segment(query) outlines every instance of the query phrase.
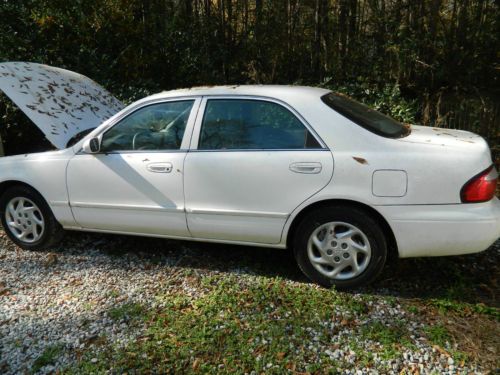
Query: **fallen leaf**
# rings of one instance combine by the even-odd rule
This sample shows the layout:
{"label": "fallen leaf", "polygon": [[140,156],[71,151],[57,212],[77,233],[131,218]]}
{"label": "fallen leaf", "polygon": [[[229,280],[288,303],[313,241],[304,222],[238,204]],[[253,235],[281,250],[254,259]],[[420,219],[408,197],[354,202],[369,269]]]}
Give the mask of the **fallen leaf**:
{"label": "fallen leaf", "polygon": [[57,263],[57,255],[54,253],[49,253],[46,258],[45,261],[45,266],[53,265],[53,264]]}
{"label": "fallen leaf", "polygon": [[440,352],[442,354],[447,355],[445,356],[450,356],[448,352],[446,350],[441,347],[437,345],[433,345],[433,348]]}
{"label": "fallen leaf", "polygon": [[201,360],[198,358],[196,358],[193,363],[192,365],[192,369],[196,371],[199,367]]}

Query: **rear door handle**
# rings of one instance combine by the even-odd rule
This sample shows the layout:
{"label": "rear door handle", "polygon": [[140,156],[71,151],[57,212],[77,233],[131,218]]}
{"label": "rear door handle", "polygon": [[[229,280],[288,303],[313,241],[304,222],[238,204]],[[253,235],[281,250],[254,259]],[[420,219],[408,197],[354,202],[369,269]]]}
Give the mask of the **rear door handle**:
{"label": "rear door handle", "polygon": [[297,162],[290,164],[289,169],[294,172],[296,173],[311,174],[317,174],[321,172],[322,168],[322,167],[321,163],[317,162]]}
{"label": "rear door handle", "polygon": [[169,173],[171,172],[173,167],[171,163],[167,162],[162,163],[158,162],[156,163],[151,163],[147,164],[146,169],[151,172],[158,173]]}

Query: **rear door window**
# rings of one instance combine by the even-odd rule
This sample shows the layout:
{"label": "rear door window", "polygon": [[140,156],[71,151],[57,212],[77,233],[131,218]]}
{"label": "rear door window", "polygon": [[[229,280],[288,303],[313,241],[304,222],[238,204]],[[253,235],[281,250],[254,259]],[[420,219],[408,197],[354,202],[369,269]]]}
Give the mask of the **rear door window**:
{"label": "rear door window", "polygon": [[302,122],[289,110],[280,104],[262,100],[240,99],[208,99],[202,124],[198,149],[203,150],[226,150],[281,149],[314,149],[321,148],[320,144]]}

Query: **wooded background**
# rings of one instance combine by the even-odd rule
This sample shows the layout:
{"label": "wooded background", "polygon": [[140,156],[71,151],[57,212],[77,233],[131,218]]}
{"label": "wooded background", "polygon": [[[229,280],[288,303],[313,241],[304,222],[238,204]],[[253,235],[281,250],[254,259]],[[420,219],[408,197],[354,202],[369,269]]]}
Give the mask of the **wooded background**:
{"label": "wooded background", "polygon": [[[302,84],[328,87],[348,94],[404,122],[467,129],[484,135],[495,149],[500,143],[499,64],[500,50],[500,2],[491,0],[162,0],[0,0],[0,60],[39,62],[76,71],[90,77],[127,102],[161,90],[198,85],[259,83]],[[0,105],[3,125],[0,130],[8,154],[45,147],[33,136],[31,141],[26,140],[24,118],[1,96]]]}

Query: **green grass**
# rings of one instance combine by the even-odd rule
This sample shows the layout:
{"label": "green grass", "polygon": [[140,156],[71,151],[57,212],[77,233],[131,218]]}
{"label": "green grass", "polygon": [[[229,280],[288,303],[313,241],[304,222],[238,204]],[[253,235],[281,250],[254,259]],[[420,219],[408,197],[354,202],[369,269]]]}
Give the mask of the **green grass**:
{"label": "green grass", "polygon": [[491,316],[500,321],[500,309],[496,307],[488,306],[484,304],[480,303],[473,304],[464,302],[460,302],[452,299],[446,298],[442,298],[440,299],[433,299],[429,301],[429,304],[437,308],[440,313],[444,315],[449,312],[454,312],[460,315],[465,316],[469,315],[473,313],[477,313]]}
{"label": "green grass", "polygon": [[463,352],[459,350],[454,349],[448,344],[451,344],[453,340],[452,336],[445,326],[441,324],[434,324],[436,325],[429,326],[424,329],[424,331],[427,337],[432,344],[440,346],[442,348],[446,348],[449,353],[455,362],[468,362],[470,358],[468,354]]}
{"label": "green grass", "polygon": [[372,340],[380,343],[386,346],[390,346],[397,343],[404,343],[409,345],[410,341],[409,342],[408,332],[403,322],[399,321],[394,321],[387,325],[377,321],[370,324],[362,328],[362,332],[363,336]]}
{"label": "green grass", "polygon": [[31,373],[35,373],[45,366],[49,365],[54,364],[57,358],[62,351],[63,347],[61,344],[56,344],[47,347],[41,355],[35,360],[31,369]]}
{"label": "green grass", "polygon": [[451,342],[451,336],[447,329],[442,324],[436,324],[425,328],[424,330],[430,342],[443,348],[448,347],[447,343]]}
{"label": "green grass", "polygon": [[[155,298],[165,307],[149,310],[133,304],[122,305],[109,312],[113,320],[132,316],[141,317],[146,327],[146,331],[139,340],[130,343],[124,348],[109,346],[99,354],[89,352],[81,363],[67,371],[81,373],[92,372],[99,373],[110,369],[117,373],[126,372],[133,368],[135,372],[174,373],[197,372],[210,374],[255,372],[282,373],[286,370],[315,373],[319,371],[336,373],[336,368],[355,365],[336,361],[324,352],[327,347],[333,352],[337,347],[348,348],[356,353],[357,366],[374,365],[372,353],[359,346],[354,336],[375,341],[380,345],[375,349],[383,359],[399,355],[399,350],[403,345],[412,346],[404,321],[395,321],[386,326],[379,321],[364,325],[360,324],[371,315],[369,303],[374,297],[340,293],[310,284],[291,283],[280,278],[252,277],[243,278],[233,275],[216,275],[200,279],[200,285],[205,291],[204,295],[196,299],[179,293],[159,295]],[[354,335],[338,335],[346,325]]]}
{"label": "green grass", "polygon": [[365,314],[369,312],[369,307],[367,303],[366,303],[370,299],[365,297],[362,301],[352,298],[346,300],[345,302],[345,306],[351,311],[355,313],[360,315]]}
{"label": "green grass", "polygon": [[[405,304],[398,298],[389,296],[381,297],[337,292],[306,283],[294,283],[278,277],[244,276],[224,273],[201,277],[186,273],[195,280],[201,294],[195,297],[178,292],[170,292],[156,295],[156,308],[149,308],[137,303],[127,303],[114,307],[107,312],[113,320],[132,320],[143,325],[144,333],[124,346],[117,346],[110,342],[100,346],[100,351],[87,351],[77,365],[64,371],[71,373],[102,373],[109,370],[113,373],[135,372],[142,373],[179,373],[194,372],[212,374],[253,372],[270,374],[286,372],[335,373],[338,368],[376,368],[383,373],[389,370],[387,363],[398,358],[405,349],[417,350],[409,331],[407,318],[393,319],[388,316],[375,321],[373,307],[381,303],[394,307]],[[454,342],[454,338],[439,321],[444,316],[435,314],[438,323],[423,329],[430,343],[444,347],[458,362],[468,360],[467,354],[450,348],[445,342]],[[355,363],[347,363],[345,354],[338,360],[325,350],[333,352],[337,349],[356,352]],[[428,301],[420,306],[409,305],[407,311],[416,315],[425,314],[429,305]],[[387,362],[375,361],[375,354]],[[350,334],[342,334],[347,328]]]}
{"label": "green grass", "polygon": [[108,312],[108,314],[111,318],[115,320],[130,319],[136,318],[141,316],[145,312],[145,308],[141,304],[137,303],[126,303],[119,306],[111,308]]}
{"label": "green grass", "polygon": [[[180,294],[158,296],[167,305],[163,308],[145,312],[139,309],[121,306],[111,315],[114,319],[130,314],[130,310],[143,315],[147,322],[147,333],[139,340],[131,343],[125,348],[110,348],[99,356],[96,363],[91,362],[92,354],[69,372],[100,372],[109,368],[109,364],[113,363],[113,372],[124,372],[130,369],[139,372],[158,372],[181,373],[195,370],[201,373],[240,373],[253,371],[271,373],[278,373],[287,368],[312,372],[330,367],[334,369],[336,365],[334,361],[308,348],[311,343],[320,342],[324,345],[330,345],[332,339],[337,332],[330,324],[335,317],[334,306],[342,307],[351,316],[364,313],[367,309],[365,303],[349,295],[341,295],[333,291],[306,284],[291,285],[281,279],[254,278],[251,282],[244,283],[235,276],[205,278],[201,284],[210,291],[201,298],[193,300]],[[322,364],[317,361],[321,356]]]}
{"label": "green grass", "polygon": [[107,294],[107,296],[114,298],[116,298],[120,296],[120,292],[118,290],[112,289],[114,290],[110,290]]}

